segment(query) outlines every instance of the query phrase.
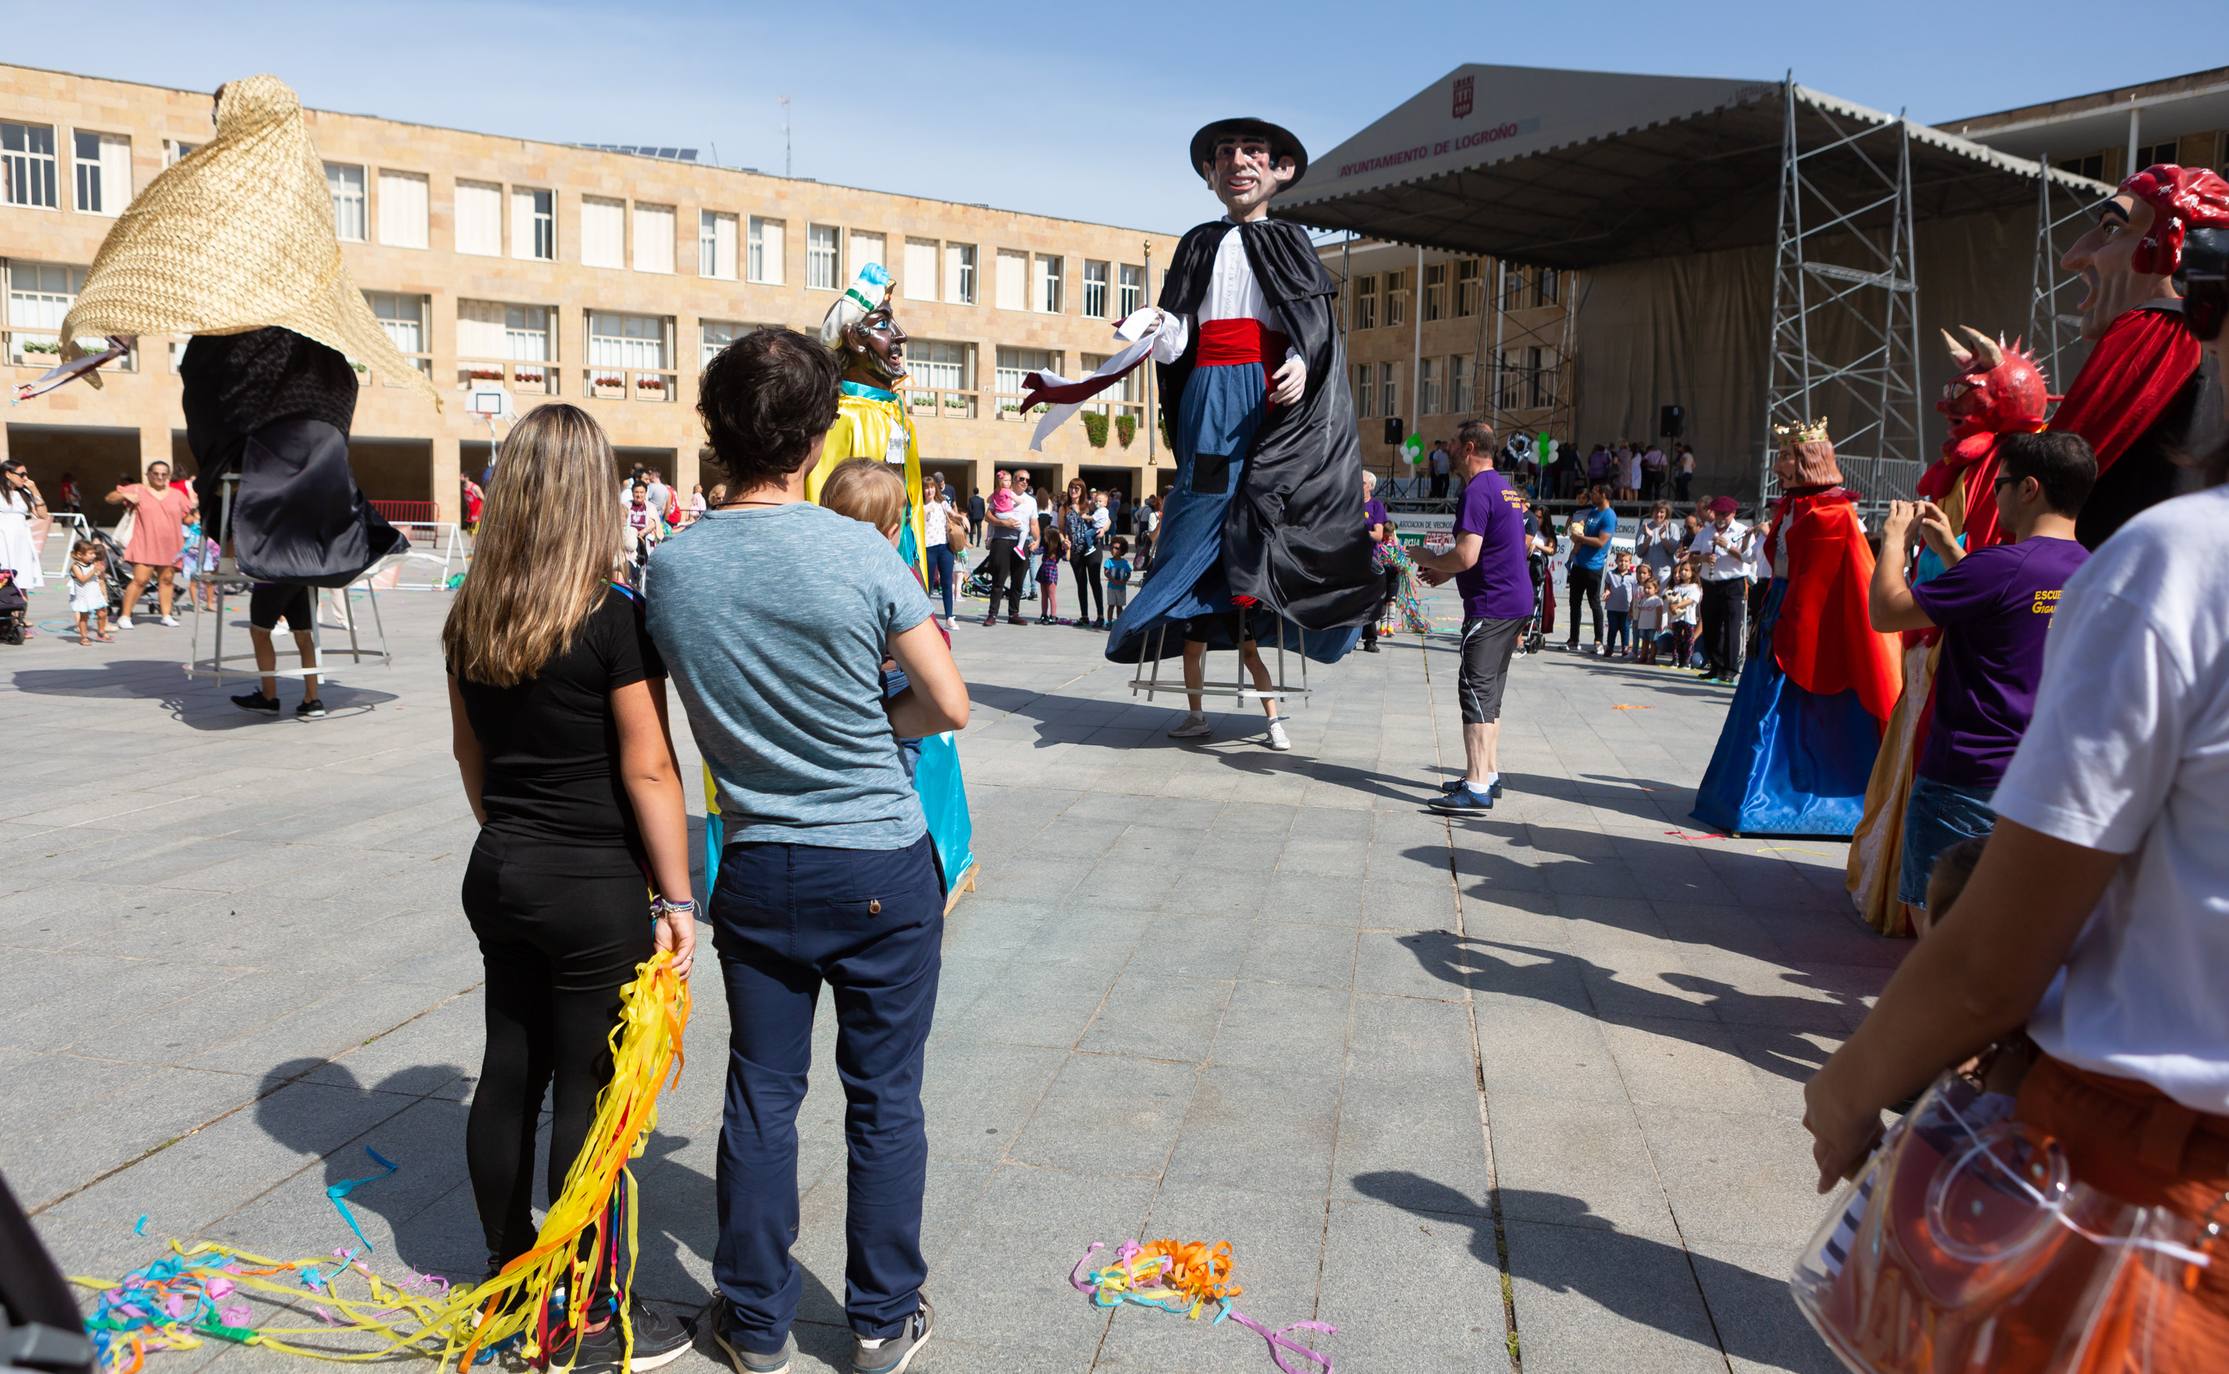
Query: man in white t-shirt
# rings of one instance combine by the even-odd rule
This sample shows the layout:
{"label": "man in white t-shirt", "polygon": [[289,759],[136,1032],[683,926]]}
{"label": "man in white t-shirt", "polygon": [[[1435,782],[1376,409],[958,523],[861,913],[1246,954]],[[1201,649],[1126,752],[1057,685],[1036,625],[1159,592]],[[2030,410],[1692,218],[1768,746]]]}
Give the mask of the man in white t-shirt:
{"label": "man in white t-shirt", "polygon": [[1706,681],[1733,681],[1739,678],[1744,642],[1750,527],[1734,517],[1739,505],[1730,497],[1717,497],[1710,505],[1711,520],[1701,526],[1688,549],[1703,587],[1701,614],[1705,666],[1701,675]]}
{"label": "man in white t-shirt", "polygon": [[1443,500],[1449,493],[1451,463],[1443,441],[1436,441],[1428,457],[1428,469],[1430,476],[1430,498]]}

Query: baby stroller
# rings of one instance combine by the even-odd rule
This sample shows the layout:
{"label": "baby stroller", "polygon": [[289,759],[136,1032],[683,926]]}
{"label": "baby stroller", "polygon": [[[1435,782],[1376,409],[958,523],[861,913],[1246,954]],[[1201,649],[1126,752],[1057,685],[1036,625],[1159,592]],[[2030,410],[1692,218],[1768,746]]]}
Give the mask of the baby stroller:
{"label": "baby stroller", "polygon": [[142,591],[140,607],[123,607],[123,599],[130,585],[129,564],[126,560],[124,546],[110,534],[94,526],[82,538],[90,540],[100,548],[103,561],[102,583],[107,592],[111,614],[136,614],[152,607],[159,607],[159,586],[153,578]]}
{"label": "baby stroller", "polygon": [[1546,559],[1529,555],[1527,564],[1532,596],[1532,610],[1519,632],[1518,652],[1527,654],[1540,652],[1545,642],[1545,608],[1544,597],[1547,585]]}
{"label": "baby stroller", "polygon": [[25,642],[28,605],[27,596],[16,583],[12,569],[0,568],[0,645],[21,645]]}

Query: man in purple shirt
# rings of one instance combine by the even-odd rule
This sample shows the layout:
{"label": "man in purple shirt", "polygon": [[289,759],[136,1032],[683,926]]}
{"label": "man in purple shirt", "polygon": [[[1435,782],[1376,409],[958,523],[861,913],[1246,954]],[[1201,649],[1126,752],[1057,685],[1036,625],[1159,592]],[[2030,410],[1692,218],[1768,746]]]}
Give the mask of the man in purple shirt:
{"label": "man in purple shirt", "polygon": [[1459,428],[1456,455],[1466,478],[1451,549],[1437,554],[1421,550],[1413,557],[1424,581],[1436,587],[1453,578],[1464,605],[1458,688],[1467,764],[1464,779],[1450,782],[1432,809],[1451,815],[1488,812],[1501,789],[1498,768],[1498,720],[1505,682],[1519,632],[1534,609],[1526,558],[1525,499],[1494,468],[1493,430],[1485,421],[1469,420]]}
{"label": "man in purple shirt", "polygon": [[1365,652],[1378,653],[1379,624],[1385,619],[1398,596],[1398,568],[1375,552],[1395,537],[1388,511],[1383,501],[1375,497],[1376,474],[1365,470],[1363,476],[1365,503],[1365,526],[1384,579],[1383,599],[1372,618],[1365,626],[1362,647]]}
{"label": "man in purple shirt", "polygon": [[[2004,435],[1999,441],[2000,468],[1994,486],[2000,520],[2015,542],[1964,552],[1940,509],[1928,501],[1891,503],[1869,596],[1869,621],[1877,632],[1942,629],[1930,727],[1920,749],[1904,824],[1899,897],[1924,912],[1928,876],[1937,857],[1960,838],[1986,836],[1995,826],[1991,799],[2033,715],[2048,631],[2063,587],[2089,555],[2075,539],[2076,518],[2096,479],[2096,463],[2087,442],[2071,431]],[[1905,570],[1916,526],[1918,536],[1947,569],[1917,586],[1909,585]]]}

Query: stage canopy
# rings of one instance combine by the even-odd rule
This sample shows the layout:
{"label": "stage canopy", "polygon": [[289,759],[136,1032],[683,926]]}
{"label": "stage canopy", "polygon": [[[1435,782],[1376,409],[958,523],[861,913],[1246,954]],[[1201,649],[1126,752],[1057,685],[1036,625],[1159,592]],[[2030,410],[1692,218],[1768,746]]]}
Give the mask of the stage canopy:
{"label": "stage canopy", "polygon": [[1658,404],[1687,404],[1706,466],[1754,475],[1764,450],[1767,418],[1827,415],[1881,485],[1903,485],[1932,447],[1920,374],[1944,371],[1932,330],[1959,322],[2016,335],[2037,326],[2048,358],[2071,376],[2073,345],[2051,267],[2065,238],[2052,235],[2111,188],[1787,81],[1677,77],[1471,64],[1460,67],[1311,162],[1306,181],[1274,203],[1274,214],[1314,227],[1583,273],[1575,341],[1576,440],[1653,434]]}

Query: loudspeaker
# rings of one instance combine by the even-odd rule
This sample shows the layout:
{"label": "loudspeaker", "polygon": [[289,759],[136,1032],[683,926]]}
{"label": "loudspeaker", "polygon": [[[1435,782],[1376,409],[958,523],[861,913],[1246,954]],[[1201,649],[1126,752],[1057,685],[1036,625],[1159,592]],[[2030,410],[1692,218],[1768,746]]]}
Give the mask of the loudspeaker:
{"label": "loudspeaker", "polygon": [[1660,407],[1660,433],[1663,437],[1675,439],[1682,437],[1684,417],[1684,408],[1676,404],[1667,404]]}
{"label": "loudspeaker", "polygon": [[1399,445],[1404,437],[1404,426],[1402,420],[1397,417],[1387,417],[1384,422],[1384,442],[1389,445]]}

